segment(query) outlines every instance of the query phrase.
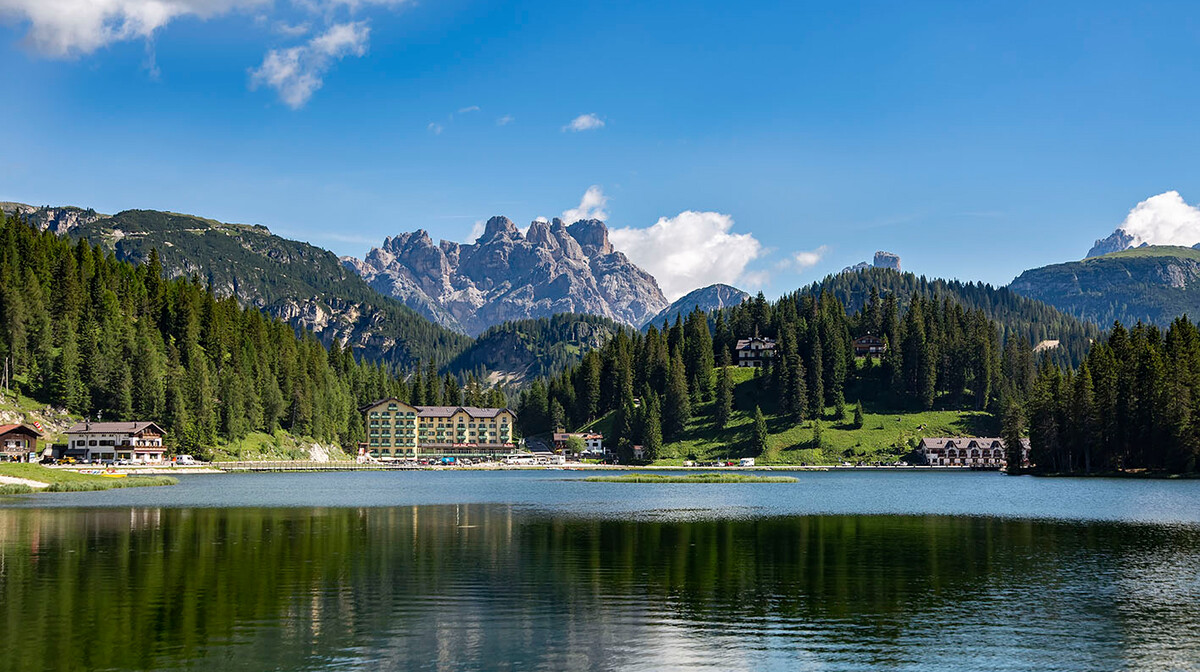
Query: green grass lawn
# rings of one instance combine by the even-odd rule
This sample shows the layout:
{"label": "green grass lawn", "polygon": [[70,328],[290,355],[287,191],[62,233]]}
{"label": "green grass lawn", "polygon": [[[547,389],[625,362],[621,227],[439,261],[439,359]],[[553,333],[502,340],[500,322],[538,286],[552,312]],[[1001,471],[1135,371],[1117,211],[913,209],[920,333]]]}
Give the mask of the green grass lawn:
{"label": "green grass lawn", "polygon": [[[50,484],[42,491],[51,492],[90,491],[130,487],[161,485],[172,485],[178,483],[177,479],[167,476],[127,476],[123,478],[114,478],[89,474],[82,474],[62,469],[53,469],[35,464],[13,463],[0,464],[0,476],[11,476]],[[20,489],[10,488],[9,494],[16,494]]]}
{"label": "green grass lawn", "polygon": [[[828,408],[822,420],[822,447],[813,446],[813,420],[798,424],[775,414],[777,401],[761,391],[751,368],[733,368],[735,410],[727,427],[719,431],[712,424],[713,402],[704,402],[693,408],[692,419],[680,439],[665,445],[662,456],[654,464],[679,465],[688,460],[703,461],[755,456],[758,465],[829,464],[844,462],[891,462],[907,456],[921,437],[997,435],[999,423],[992,414],[980,411],[945,409],[924,411],[906,409],[886,400],[864,399],[864,427],[853,428],[854,390],[848,390],[846,415],[839,419],[834,417],[834,408]],[[753,454],[751,446],[754,408],[761,405],[768,422],[770,454],[764,456]],[[610,435],[611,418],[607,416],[589,424],[585,428]]]}
{"label": "green grass lawn", "polygon": [[[282,431],[277,431],[274,435],[258,432],[252,432],[240,440],[220,443],[213,447],[212,461],[293,460],[309,460],[310,456],[307,446],[317,442],[313,438],[299,438]],[[330,458],[336,460],[352,459],[340,450],[330,452]]]}

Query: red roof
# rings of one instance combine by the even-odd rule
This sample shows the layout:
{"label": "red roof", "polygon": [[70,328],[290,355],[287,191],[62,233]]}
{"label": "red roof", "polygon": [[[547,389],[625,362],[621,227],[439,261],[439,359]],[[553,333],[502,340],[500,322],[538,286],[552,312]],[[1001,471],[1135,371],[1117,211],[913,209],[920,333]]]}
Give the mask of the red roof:
{"label": "red roof", "polygon": [[0,425],[0,436],[17,430],[22,430],[22,433],[37,437],[41,437],[41,433],[35,429],[22,424],[7,424],[3,425]]}

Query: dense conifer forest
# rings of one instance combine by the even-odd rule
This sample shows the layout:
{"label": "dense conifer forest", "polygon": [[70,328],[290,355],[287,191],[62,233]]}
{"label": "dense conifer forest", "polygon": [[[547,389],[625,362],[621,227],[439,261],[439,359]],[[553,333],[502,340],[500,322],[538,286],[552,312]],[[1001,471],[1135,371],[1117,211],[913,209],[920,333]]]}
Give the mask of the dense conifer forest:
{"label": "dense conifer forest", "polygon": [[366,436],[357,407],[371,400],[392,395],[420,404],[505,404],[502,391],[486,388],[475,379],[439,375],[432,362],[411,372],[363,361],[334,342],[328,350],[314,336],[215,293],[196,278],[165,279],[156,251],[151,251],[149,263],[137,267],[81,240],[75,243],[0,215],[0,356],[10,361],[11,387],[18,392],[93,419],[115,420],[148,419],[163,425],[172,448],[203,455],[219,441],[235,440],[251,431],[284,431],[351,446]]}
{"label": "dense conifer forest", "polygon": [[[1077,370],[1063,369],[1047,362],[1040,368],[1028,404],[1029,432],[1033,449],[1032,459],[1042,471],[1061,473],[1086,473],[1141,469],[1179,473],[1195,471],[1200,453],[1200,331],[1185,315],[1172,322],[1165,332],[1156,326],[1139,323],[1129,330],[1117,322],[1103,341],[1097,342]],[[1009,417],[1005,423],[1019,430],[1022,417]]]}

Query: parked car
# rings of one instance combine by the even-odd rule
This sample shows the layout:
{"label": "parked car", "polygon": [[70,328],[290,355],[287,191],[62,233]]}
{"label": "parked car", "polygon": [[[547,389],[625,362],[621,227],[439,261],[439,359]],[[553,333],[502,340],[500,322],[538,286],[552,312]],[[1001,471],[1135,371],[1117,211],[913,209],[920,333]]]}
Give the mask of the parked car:
{"label": "parked car", "polygon": [[179,455],[174,458],[174,464],[185,466],[189,466],[199,464],[192,456],[188,455]]}

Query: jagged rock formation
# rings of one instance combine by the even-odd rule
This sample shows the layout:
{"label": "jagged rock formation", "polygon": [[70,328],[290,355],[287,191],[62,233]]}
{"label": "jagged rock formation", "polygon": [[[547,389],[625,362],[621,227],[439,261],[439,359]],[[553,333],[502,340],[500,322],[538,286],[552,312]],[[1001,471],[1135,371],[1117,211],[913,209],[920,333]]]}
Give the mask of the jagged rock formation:
{"label": "jagged rock formation", "polygon": [[494,217],[487,221],[484,233],[471,245],[442,240],[436,245],[424,229],[387,238],[381,247],[372,249],[363,260],[343,257],[342,264],[358,273],[377,291],[400,300],[435,322],[475,335],[501,322],[569,313],[591,314],[638,326],[668,305],[655,279],[613,248],[603,221],[583,219],[568,226],[560,220],[533,222],[524,236],[507,217]]}
{"label": "jagged rock formation", "polygon": [[1109,236],[1103,239],[1096,240],[1094,245],[1088,252],[1085,258],[1095,257],[1132,248],[1137,246],[1135,237],[1120,229],[1118,229]]}
{"label": "jagged rock formation", "polygon": [[661,326],[665,322],[673,324],[677,317],[681,316],[685,317],[697,308],[707,312],[738,305],[750,298],[749,294],[732,286],[718,283],[692,291],[673,303],[664,310],[643,324],[642,328],[645,329],[652,325]]}
{"label": "jagged rock formation", "polygon": [[897,271],[902,271],[901,264],[901,259],[899,255],[894,253],[883,251],[877,251],[874,256],[873,263],[861,262],[852,266],[843,269],[842,273],[855,272],[871,268],[885,268]]}
{"label": "jagged rock formation", "polygon": [[28,223],[42,231],[49,230],[58,235],[68,234],[82,227],[108,217],[91,209],[85,209],[72,206],[58,207],[52,207],[48,206],[38,207],[21,203],[7,202],[0,202],[0,210],[9,215],[18,215],[25,219]]}

